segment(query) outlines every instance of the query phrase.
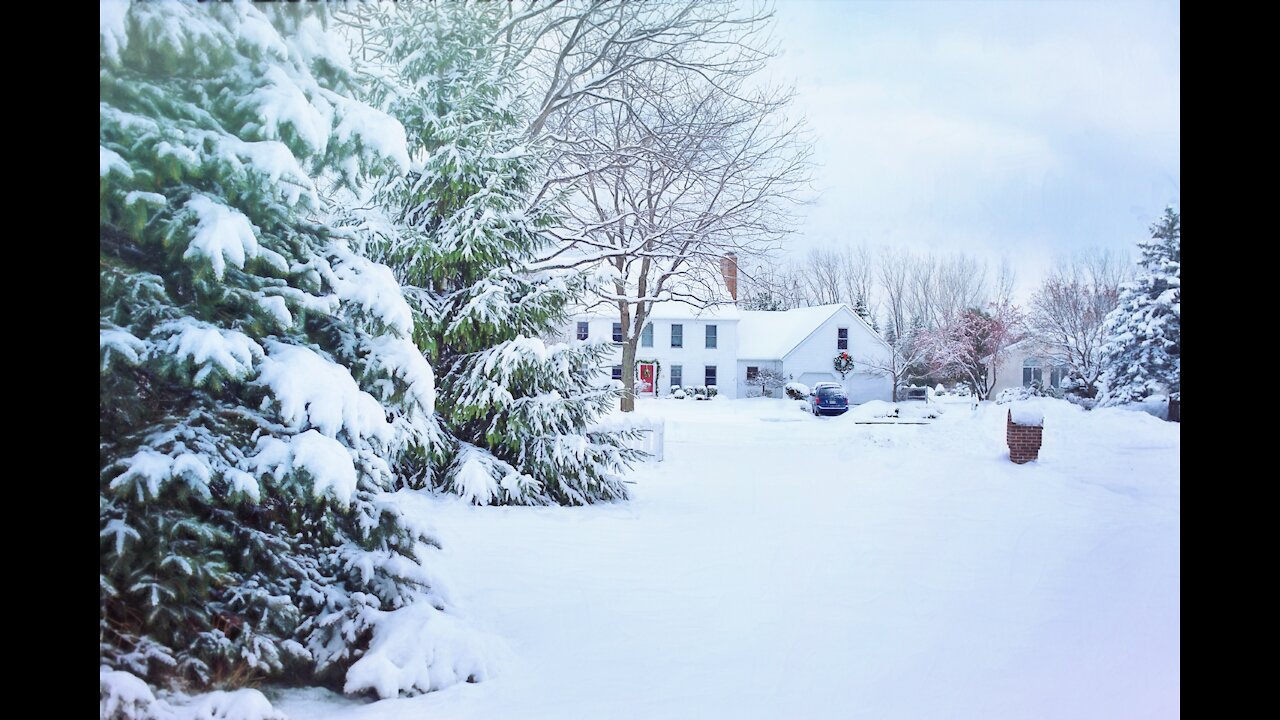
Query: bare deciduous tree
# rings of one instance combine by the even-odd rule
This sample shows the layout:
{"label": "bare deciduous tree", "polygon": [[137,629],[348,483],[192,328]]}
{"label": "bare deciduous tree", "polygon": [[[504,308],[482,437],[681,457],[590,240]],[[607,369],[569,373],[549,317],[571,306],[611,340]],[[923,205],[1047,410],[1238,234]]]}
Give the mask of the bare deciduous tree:
{"label": "bare deciduous tree", "polygon": [[566,196],[566,224],[552,231],[563,242],[541,261],[541,268],[594,267],[605,269],[606,292],[601,301],[616,306],[622,329],[623,411],[633,410],[634,361],[640,335],[656,301],[681,300],[702,308],[723,301],[720,261],[730,250],[744,257],[768,253],[792,229],[790,205],[806,178],[810,143],[797,124],[782,116],[791,95],[773,90],[750,90],[745,82],[773,54],[766,37],[768,9],[727,0],[592,0],[576,3],[515,3],[498,35],[534,92],[536,108],[531,114],[527,136],[551,148],[551,158],[541,192]]}
{"label": "bare deciduous tree", "polygon": [[1060,260],[1032,298],[1029,319],[1031,333],[1046,350],[1055,363],[1067,365],[1076,384],[1075,391],[1086,397],[1095,397],[1101,372],[1101,349],[1106,340],[1103,324],[1106,315],[1117,306],[1119,287],[1125,278],[1128,262],[1113,252],[1094,249]]}
{"label": "bare deciduous tree", "polygon": [[[725,301],[721,261],[730,252],[746,255],[770,252],[792,228],[790,205],[807,177],[809,147],[800,129],[780,116],[790,98],[786,93],[746,93],[735,80],[730,89],[675,76],[653,77],[647,71],[634,86],[620,85],[629,102],[604,104],[572,116],[578,133],[592,138],[593,149],[580,167],[599,158],[606,144],[614,162],[587,170],[566,206],[572,225],[559,231],[563,245],[545,259],[543,267],[573,267],[604,264],[611,289],[601,300],[616,306],[622,329],[623,411],[633,409],[633,366],[640,335],[656,302],[675,299],[703,308]],[[576,161],[574,153],[564,153],[561,167]]]}

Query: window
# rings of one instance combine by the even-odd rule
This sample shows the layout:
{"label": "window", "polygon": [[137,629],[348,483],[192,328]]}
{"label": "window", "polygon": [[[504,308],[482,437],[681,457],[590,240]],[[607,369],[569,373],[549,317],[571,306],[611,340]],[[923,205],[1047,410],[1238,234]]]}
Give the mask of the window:
{"label": "window", "polygon": [[704,385],[711,386],[717,385],[717,366],[705,366],[705,380]]}
{"label": "window", "polygon": [[1033,382],[1042,383],[1043,379],[1042,369],[1039,360],[1035,358],[1029,358],[1023,362],[1023,378],[1022,382],[1023,386],[1030,386]]}
{"label": "window", "polygon": [[843,328],[838,328],[837,335],[837,349],[842,350],[848,350],[848,328],[841,327]]}
{"label": "window", "polygon": [[653,347],[653,340],[654,332],[652,323],[647,323],[643,329],[641,335],[641,347]]}
{"label": "window", "polygon": [[613,342],[622,342],[623,340],[621,323],[612,323],[612,338]]}
{"label": "window", "polygon": [[683,348],[683,328],[682,324],[673,324],[671,327],[671,348]]}
{"label": "window", "polygon": [[577,322],[577,340],[584,340],[588,339],[589,333],[589,322]]}
{"label": "window", "polygon": [[622,380],[622,365],[613,365],[612,368],[612,380]]}
{"label": "window", "polygon": [[717,326],[713,324],[706,325],[706,338],[705,347],[711,349],[717,348]]}
{"label": "window", "polygon": [[670,369],[671,378],[670,382],[672,387],[683,387],[682,370],[682,365],[672,365]]}
{"label": "window", "polygon": [[1061,388],[1063,383],[1068,377],[1069,371],[1069,367],[1065,365],[1059,365],[1052,368],[1050,375],[1050,383],[1053,388]]}
{"label": "window", "polygon": [[747,381],[753,381],[757,379],[759,370],[758,366],[748,366],[746,369],[746,377]]}

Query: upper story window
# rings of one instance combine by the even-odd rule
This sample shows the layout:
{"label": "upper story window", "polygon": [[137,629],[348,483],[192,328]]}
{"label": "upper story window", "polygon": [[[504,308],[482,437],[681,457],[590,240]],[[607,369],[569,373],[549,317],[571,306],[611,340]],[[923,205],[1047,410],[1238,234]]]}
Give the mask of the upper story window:
{"label": "upper story window", "polygon": [[717,326],[713,324],[706,325],[706,333],[705,348],[717,348]]}
{"label": "upper story window", "polygon": [[848,350],[848,328],[842,327],[837,329],[837,349],[842,350]]}
{"label": "upper story window", "polygon": [[1022,382],[1023,386],[1029,386],[1034,382],[1039,383],[1043,383],[1043,374],[1040,361],[1036,358],[1027,358],[1023,364],[1023,375]]}
{"label": "upper story window", "polygon": [[623,341],[622,326],[620,322],[612,324],[612,341],[621,343]]}
{"label": "upper story window", "polygon": [[580,321],[578,323],[577,321],[576,336],[578,340],[587,340],[589,335],[589,323]]}
{"label": "upper story window", "polygon": [[622,365],[613,365],[611,371],[611,375],[613,380],[622,380]]}
{"label": "upper story window", "polygon": [[682,324],[673,324],[671,327],[671,342],[670,346],[673,348],[683,348],[683,328]]}
{"label": "upper story window", "polygon": [[643,329],[641,335],[641,347],[653,347],[653,343],[654,331],[652,323],[647,323]]}

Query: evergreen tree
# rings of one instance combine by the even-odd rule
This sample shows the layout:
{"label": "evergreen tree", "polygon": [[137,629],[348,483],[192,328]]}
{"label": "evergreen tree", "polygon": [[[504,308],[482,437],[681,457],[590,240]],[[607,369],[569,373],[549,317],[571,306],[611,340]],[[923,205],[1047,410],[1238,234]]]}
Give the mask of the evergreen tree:
{"label": "evergreen tree", "polygon": [[884,329],[883,336],[888,344],[891,346],[896,346],[899,340],[899,336],[891,318],[887,316],[883,325]]}
{"label": "evergreen tree", "polygon": [[100,42],[100,651],[102,665],[164,682],[201,687],[268,679],[337,685],[398,607],[446,608],[419,556],[434,541],[415,528],[381,494],[393,486],[399,460],[438,446],[433,371],[411,340],[412,315],[390,270],[354,253],[346,240],[329,230],[318,180],[351,185],[370,172],[401,171],[409,164],[403,129],[395,120],[353,99],[347,63],[326,30],[326,10],[241,3],[103,2]]}
{"label": "evergreen tree", "polygon": [[369,50],[382,66],[370,100],[404,123],[413,160],[411,173],[382,184],[374,199],[386,222],[365,223],[377,229],[369,246],[375,257],[388,263],[407,287],[415,312],[414,338],[441,373],[438,405],[448,440],[440,448],[432,483],[479,504],[582,504],[628,497],[620,475],[640,454],[624,445],[627,435],[586,429],[616,405],[619,395],[614,387],[591,382],[609,354],[607,343],[546,345],[543,340],[567,321],[567,308],[587,291],[586,274],[540,274],[527,266],[549,242],[544,230],[556,220],[548,202],[531,204],[530,184],[540,166],[536,153],[521,142],[515,79],[501,63],[501,48],[491,40],[505,10],[498,4],[440,4],[361,8],[362,26],[371,30]]}
{"label": "evergreen tree", "polygon": [[864,297],[859,296],[855,304],[854,311],[856,314],[869,324],[874,326],[874,320],[871,313],[868,308]]}
{"label": "evergreen tree", "polygon": [[1114,405],[1137,401],[1156,393],[1167,392],[1176,398],[1180,392],[1180,214],[1171,207],[1166,209],[1163,217],[1151,226],[1152,239],[1140,242],[1139,278],[1122,286],[1118,305],[1107,317],[1104,330],[1109,339],[1102,352],[1104,390],[1099,404]]}

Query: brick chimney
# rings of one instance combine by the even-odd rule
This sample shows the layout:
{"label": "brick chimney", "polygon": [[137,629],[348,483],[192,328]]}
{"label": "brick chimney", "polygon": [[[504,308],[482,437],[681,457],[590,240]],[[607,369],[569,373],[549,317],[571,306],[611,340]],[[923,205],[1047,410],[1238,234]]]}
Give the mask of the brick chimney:
{"label": "brick chimney", "polygon": [[738,272],[737,257],[734,252],[728,252],[720,259],[720,268],[727,289],[733,301],[737,302],[738,296]]}

